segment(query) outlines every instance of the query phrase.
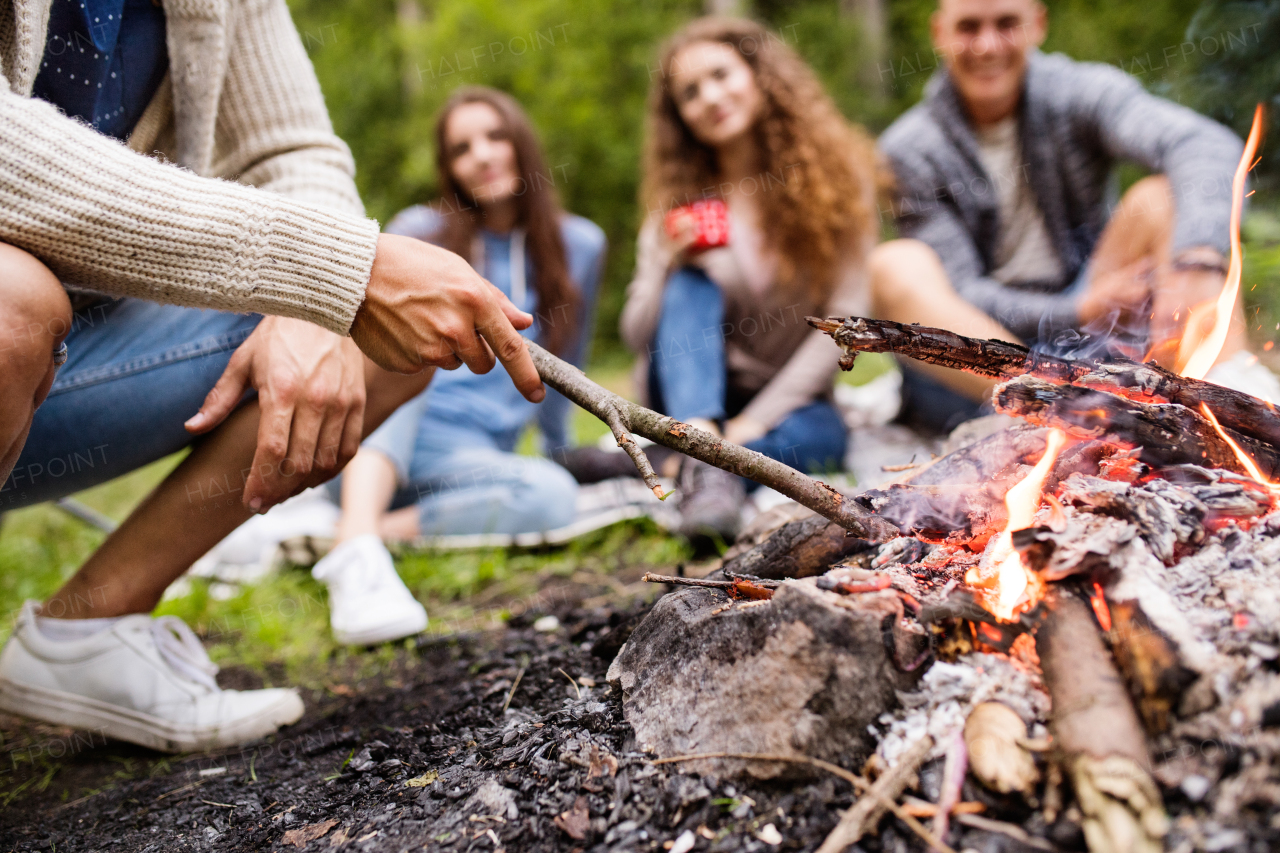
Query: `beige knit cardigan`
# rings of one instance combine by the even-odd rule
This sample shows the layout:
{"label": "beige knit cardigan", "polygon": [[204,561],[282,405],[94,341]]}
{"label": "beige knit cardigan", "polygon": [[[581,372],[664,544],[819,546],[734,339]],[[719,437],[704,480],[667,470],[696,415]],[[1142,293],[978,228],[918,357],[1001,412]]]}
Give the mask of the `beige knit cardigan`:
{"label": "beige knit cardigan", "polygon": [[347,333],[366,290],[377,240],[378,224],[366,218],[353,181],[354,166],[349,150],[333,132],[314,72],[283,0],[163,0],[171,70],[125,146],[30,96],[43,57],[51,0],[0,0],[0,240],[34,254],[65,282],[107,293],[187,306],[281,315],[308,320],[338,333]]}

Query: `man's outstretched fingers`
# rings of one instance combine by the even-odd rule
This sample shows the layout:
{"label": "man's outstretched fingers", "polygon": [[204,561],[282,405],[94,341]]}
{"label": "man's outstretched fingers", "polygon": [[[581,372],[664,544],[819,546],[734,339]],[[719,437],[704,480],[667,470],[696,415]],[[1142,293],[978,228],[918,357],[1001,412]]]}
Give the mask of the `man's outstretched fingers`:
{"label": "man's outstretched fingers", "polygon": [[523,337],[513,328],[500,308],[495,305],[489,309],[488,315],[480,318],[479,332],[488,342],[497,358],[504,366],[518,390],[531,402],[539,403],[545,398],[546,394],[539,375],[530,356]]}

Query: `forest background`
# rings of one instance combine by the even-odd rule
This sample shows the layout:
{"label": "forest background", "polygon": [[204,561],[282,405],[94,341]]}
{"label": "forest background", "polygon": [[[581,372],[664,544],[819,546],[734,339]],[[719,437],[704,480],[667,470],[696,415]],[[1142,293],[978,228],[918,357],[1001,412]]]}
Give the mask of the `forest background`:
{"label": "forest background", "polygon": [[[481,83],[509,91],[526,106],[546,146],[549,180],[556,184],[567,209],[598,222],[608,235],[610,248],[595,327],[595,361],[621,360],[616,321],[633,267],[635,236],[645,213],[636,201],[646,96],[656,76],[660,42],[686,21],[712,10],[757,17],[812,65],[845,115],[876,135],[914,103],[937,66],[927,27],[935,0],[707,0],[358,0],[290,0],[291,10],[319,76],[337,132],[350,144],[357,163],[357,180],[370,215],[385,223],[398,209],[437,197],[432,131],[437,110],[456,87]],[[1137,77],[1149,90],[1207,113],[1245,135],[1254,103],[1267,103],[1272,131],[1280,125],[1280,0],[1247,2],[1216,0],[1050,0],[1047,51],[1114,65]],[[1254,333],[1273,332],[1280,317],[1280,220],[1275,215],[1280,169],[1280,136],[1270,133],[1251,206],[1247,284]],[[1129,169],[1120,173],[1121,182],[1138,177]]]}

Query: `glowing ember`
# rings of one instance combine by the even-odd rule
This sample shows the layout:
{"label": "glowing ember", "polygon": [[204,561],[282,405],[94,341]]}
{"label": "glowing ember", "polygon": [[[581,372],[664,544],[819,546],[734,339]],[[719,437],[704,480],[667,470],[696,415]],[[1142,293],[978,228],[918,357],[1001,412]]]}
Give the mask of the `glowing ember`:
{"label": "glowing ember", "polygon": [[1090,595],[1090,604],[1102,630],[1108,633],[1112,628],[1112,622],[1110,613],[1101,584],[1095,581],[1092,585],[1092,591]]}
{"label": "glowing ember", "polygon": [[988,607],[997,618],[1012,621],[1014,612],[1031,584],[1039,581],[1024,568],[1021,556],[1014,550],[1011,539],[1012,532],[1030,527],[1040,506],[1044,485],[1066,440],[1066,435],[1062,430],[1054,429],[1048,433],[1045,452],[1028,476],[1009,490],[1005,500],[1008,513],[1008,522],[1004,530],[991,539],[978,568],[969,570],[965,581],[973,586],[984,587],[994,586],[994,601],[988,601]]}
{"label": "glowing ember", "polygon": [[[1258,104],[1243,156],[1234,175],[1232,191],[1233,201],[1230,223],[1231,251],[1227,277],[1218,299],[1198,306],[1192,310],[1178,353],[1179,373],[1184,376],[1202,379],[1213,366],[1225,342],[1238,295],[1242,272],[1242,254],[1240,236],[1240,226],[1246,178],[1260,142],[1263,126],[1263,107]],[[1213,318],[1212,329],[1206,334],[1202,331],[1211,314]]]}

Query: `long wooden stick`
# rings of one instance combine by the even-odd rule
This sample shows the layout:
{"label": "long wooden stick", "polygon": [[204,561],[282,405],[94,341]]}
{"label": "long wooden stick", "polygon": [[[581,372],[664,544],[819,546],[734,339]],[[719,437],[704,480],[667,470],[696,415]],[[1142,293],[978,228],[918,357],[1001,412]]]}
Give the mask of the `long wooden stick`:
{"label": "long wooden stick", "polygon": [[942,329],[857,317],[823,319],[808,317],[809,324],[829,334],[846,354],[841,366],[848,370],[858,352],[890,352],[933,364],[1003,381],[1028,374],[1057,384],[1069,384],[1106,391],[1135,401],[1176,403],[1198,413],[1202,404],[1208,405],[1222,425],[1248,436],[1280,447],[1280,415],[1271,404],[1249,395],[1210,382],[1181,376],[1154,364],[1120,359],[1104,361],[1089,359],[1069,360],[1029,351],[1026,347],[1001,341],[970,338]]}
{"label": "long wooden stick", "polygon": [[859,538],[881,541],[896,537],[900,533],[890,523],[873,515],[831,487],[773,459],[631,402],[591,381],[581,370],[551,354],[535,343],[527,342],[532,359],[544,382],[607,424],[619,446],[628,453],[650,489],[661,499],[666,497],[645,453],[631,437],[632,433],[729,472],[752,480],[775,490],[836,523]]}

